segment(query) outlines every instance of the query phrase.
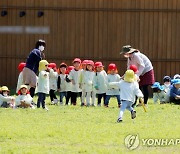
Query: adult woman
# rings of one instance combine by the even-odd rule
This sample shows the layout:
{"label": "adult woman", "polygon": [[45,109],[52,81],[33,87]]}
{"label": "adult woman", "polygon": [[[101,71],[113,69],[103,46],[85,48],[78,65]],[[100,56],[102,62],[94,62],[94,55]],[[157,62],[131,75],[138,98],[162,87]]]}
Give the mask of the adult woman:
{"label": "adult woman", "polygon": [[151,62],[148,58],[148,57],[143,54],[137,49],[132,48],[130,45],[127,45],[122,47],[122,50],[120,54],[124,54],[124,58],[125,57],[128,59],[127,64],[128,70],[131,64],[132,65],[136,65],[138,69],[137,77],[138,75],[140,80],[139,84],[140,88],[142,91],[144,95],[144,104],[147,104],[148,99],[149,95],[148,86],[153,84],[155,82],[154,77],[154,72],[153,67]]}
{"label": "adult woman", "polygon": [[24,84],[29,86],[30,88],[30,94],[32,98],[34,95],[36,85],[37,81],[37,78],[36,73],[38,72],[39,64],[40,61],[45,58],[45,56],[43,52],[45,48],[46,45],[44,40],[38,40],[36,43],[35,47],[30,53],[27,59],[25,68],[23,70],[23,80]]}

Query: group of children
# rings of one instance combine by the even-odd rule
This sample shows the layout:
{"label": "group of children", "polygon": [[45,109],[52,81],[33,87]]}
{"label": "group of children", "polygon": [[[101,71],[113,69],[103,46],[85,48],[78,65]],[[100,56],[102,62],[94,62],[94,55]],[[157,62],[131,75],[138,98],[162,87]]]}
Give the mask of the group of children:
{"label": "group of children", "polygon": [[[129,68],[121,78],[118,73],[117,66],[113,63],[109,64],[107,74],[105,71],[102,62],[97,62],[95,63],[91,60],[84,60],[83,62],[78,58],[73,59],[73,66],[69,66],[65,63],[61,63],[58,69],[55,63],[49,63],[45,60],[41,60],[39,63],[39,75],[37,81],[35,92],[38,94],[37,107],[38,109],[42,104],[42,108],[48,110],[45,104],[46,96],[48,93],[50,96],[51,104],[57,104],[64,105],[63,99],[66,98],[65,105],[68,105],[70,99],[72,105],[77,105],[77,97],[80,96],[81,106],[95,106],[96,95],[97,97],[97,106],[101,106],[101,101],[103,97],[103,106],[108,107],[111,96],[115,96],[117,99],[118,107],[120,107],[120,111],[119,116],[117,122],[121,122],[125,108],[131,112],[131,117],[133,120],[136,116],[136,113],[132,106],[138,96],[141,101],[139,102],[143,102],[143,95],[138,85],[139,79],[136,74],[138,71],[135,65],[130,66]],[[9,91],[8,87],[5,86],[1,87],[0,102],[0,107],[13,107],[11,108],[21,107],[25,108],[29,107],[34,109],[33,96],[30,95],[29,91],[29,87],[23,83],[23,79],[22,71],[26,64],[21,62],[18,67],[20,73],[18,79],[17,87],[16,91],[18,95],[16,98],[8,95]],[[164,76],[164,85],[162,86],[156,81],[152,86],[154,103],[159,99],[161,103],[172,101],[179,102],[180,100],[180,75],[176,75],[172,81],[168,76]],[[60,95],[59,101],[56,94],[56,90]]]}
{"label": "group of children", "polygon": [[158,102],[159,99],[161,105],[162,104],[172,102],[173,102],[177,104],[180,104],[180,75],[178,74],[177,74],[172,78],[172,80],[170,76],[164,76],[163,80],[163,84],[162,86],[159,82],[155,82],[151,87],[153,91],[153,100],[155,104]]}

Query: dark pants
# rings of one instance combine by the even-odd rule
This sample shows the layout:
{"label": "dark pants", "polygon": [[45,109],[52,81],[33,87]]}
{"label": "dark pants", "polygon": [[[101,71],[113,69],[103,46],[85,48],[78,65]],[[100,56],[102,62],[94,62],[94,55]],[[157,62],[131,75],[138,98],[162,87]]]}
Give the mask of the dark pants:
{"label": "dark pants", "polygon": [[[106,105],[110,104],[109,103],[110,98],[114,95],[106,95],[105,104]],[[120,95],[115,95],[113,96],[117,98],[118,105],[122,104],[121,103],[120,99]]]}
{"label": "dark pants", "polygon": [[32,98],[34,97],[35,92],[35,88],[33,87],[31,87],[29,91]]}
{"label": "dark pants", "polygon": [[180,104],[180,100],[175,99],[174,97],[170,97],[170,102],[177,104]]}
{"label": "dark pants", "polygon": [[67,91],[66,100],[66,104],[67,106],[70,98],[71,100],[71,91]]}
{"label": "dark pants", "polygon": [[103,97],[104,104],[105,106],[106,93],[102,93],[104,94],[97,94],[98,101],[98,105],[101,105],[101,100]]}
{"label": "dark pants", "polygon": [[63,101],[64,96],[66,99],[67,93],[65,92],[60,92],[60,103],[64,102]]}
{"label": "dark pants", "polygon": [[45,104],[46,94],[44,93],[38,93],[38,99],[37,104],[37,108],[40,108],[41,103],[42,105],[43,110],[45,108]]}
{"label": "dark pants", "polygon": [[147,104],[148,98],[149,96],[148,85],[144,85],[140,87],[141,90],[144,96],[144,104]]}
{"label": "dark pants", "polygon": [[78,95],[81,97],[82,93],[83,92],[71,92],[71,104],[76,105],[76,103]]}
{"label": "dark pants", "polygon": [[54,99],[58,99],[57,98],[55,94],[55,90],[52,90],[51,88],[50,93],[50,97],[51,103]]}

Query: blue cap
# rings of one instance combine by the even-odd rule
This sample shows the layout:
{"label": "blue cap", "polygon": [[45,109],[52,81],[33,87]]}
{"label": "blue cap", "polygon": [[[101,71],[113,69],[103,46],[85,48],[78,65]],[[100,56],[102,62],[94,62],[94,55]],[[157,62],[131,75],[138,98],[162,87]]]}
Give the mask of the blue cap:
{"label": "blue cap", "polygon": [[174,84],[180,84],[180,79],[175,79],[171,80],[171,83]]}
{"label": "blue cap", "polygon": [[160,85],[160,83],[159,82],[155,82],[151,87],[152,88],[158,88],[160,90],[164,90],[164,87]]}

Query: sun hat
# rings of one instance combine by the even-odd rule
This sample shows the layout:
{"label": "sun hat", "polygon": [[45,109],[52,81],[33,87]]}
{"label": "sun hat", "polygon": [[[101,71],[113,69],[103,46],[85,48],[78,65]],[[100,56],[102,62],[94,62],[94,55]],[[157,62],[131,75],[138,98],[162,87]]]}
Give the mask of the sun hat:
{"label": "sun hat", "polygon": [[127,70],[125,73],[124,77],[124,81],[129,82],[134,82],[135,80],[135,76],[133,71],[131,70]]}
{"label": "sun hat", "polygon": [[108,70],[117,70],[117,68],[115,64],[114,63],[111,63],[110,65],[109,63]]}
{"label": "sun hat", "polygon": [[138,69],[136,65],[130,65],[129,69],[134,71],[134,73],[138,73]]}
{"label": "sun hat", "polygon": [[41,60],[39,63],[39,71],[47,70],[45,69],[48,67],[46,67],[49,63],[45,60]]}
{"label": "sun hat", "polygon": [[102,64],[102,62],[96,62],[95,65],[95,67],[104,67]]}
{"label": "sun hat", "polygon": [[163,78],[163,82],[171,82],[171,80],[170,76],[164,76]]}
{"label": "sun hat", "polygon": [[132,47],[130,46],[132,45],[126,45],[122,47],[120,54],[126,53],[129,52]]}
{"label": "sun hat", "polygon": [[159,82],[155,82],[151,87],[152,88],[156,88],[160,90],[164,90],[164,87],[160,85],[160,83]]}
{"label": "sun hat", "polygon": [[28,89],[27,85],[21,85],[19,90],[22,90],[20,89],[24,88]]}
{"label": "sun hat", "polygon": [[174,79],[180,79],[180,75],[179,74],[175,74],[173,78]]}
{"label": "sun hat", "polygon": [[3,91],[9,91],[8,87],[6,86],[2,86],[1,89]]}
{"label": "sun hat", "polygon": [[60,68],[64,67],[67,68],[67,64],[63,62],[63,63],[60,64]]}
{"label": "sun hat", "polygon": [[88,63],[88,60],[83,60],[82,64],[84,64],[84,65]]}
{"label": "sun hat", "polygon": [[180,84],[180,79],[174,79],[172,81],[171,79],[171,83],[174,85],[175,84]]}
{"label": "sun hat", "polygon": [[89,65],[93,66],[94,68],[94,62],[92,60],[88,60],[86,64]]}
{"label": "sun hat", "polygon": [[79,58],[75,58],[73,61],[73,63],[77,62],[81,63],[81,60]]}

